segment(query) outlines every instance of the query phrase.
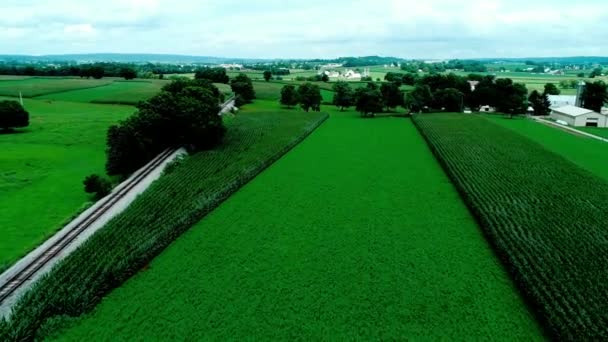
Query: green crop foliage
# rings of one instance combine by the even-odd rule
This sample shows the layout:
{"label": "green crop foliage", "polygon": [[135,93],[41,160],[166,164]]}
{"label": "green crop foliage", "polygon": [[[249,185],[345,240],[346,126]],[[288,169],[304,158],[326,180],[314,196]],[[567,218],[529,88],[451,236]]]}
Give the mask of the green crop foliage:
{"label": "green crop foliage", "polygon": [[[109,295],[93,313],[61,338],[65,340],[306,340],[483,340],[501,338],[537,340],[542,338],[538,328],[456,192],[408,118],[361,119],[354,111],[339,113],[334,106],[323,109],[332,111],[332,117],[303,142],[244,187],[192,228],[130,281]],[[284,117],[297,110],[277,112]],[[277,111],[280,104],[271,102]]]}
{"label": "green crop foliage", "polygon": [[105,159],[105,139],[107,128],[132,113],[134,107],[62,102],[49,103],[41,100],[24,99],[25,108],[30,112],[30,126],[13,134],[0,134],[0,271],[34,248],[58,229],[92,198],[83,191],[82,181],[85,176],[94,173],[103,174]]}
{"label": "green crop foliage", "polygon": [[[571,133],[549,126],[544,125],[531,120],[519,118],[517,119],[510,119],[497,115],[489,115],[484,117],[493,122],[523,135],[540,144],[546,149],[562,156],[580,166],[592,172],[608,181],[608,143],[590,138],[575,135]],[[601,133],[608,130],[608,129],[596,128]],[[596,130],[594,134],[599,134]],[[595,131],[588,131],[591,133]]]}
{"label": "green crop foliage", "polygon": [[31,78],[6,80],[1,78],[0,83],[0,96],[5,96],[18,97],[20,91],[23,97],[31,97],[44,95],[79,89],[99,87],[112,83],[112,79],[103,79],[99,80],[91,79],[69,78],[53,77],[55,78]]}
{"label": "green crop foliage", "polygon": [[608,297],[604,286],[608,283],[608,231],[605,226],[608,221],[608,183],[588,171],[549,151],[533,141],[478,116],[457,114],[416,115],[414,121],[434,153],[457,188],[516,282],[525,294],[553,338],[568,340],[606,340],[608,336]]}
{"label": "green crop foliage", "polygon": [[186,159],[156,182],[130,206],[61,263],[46,277],[37,283],[34,288],[24,295],[15,307],[9,325],[0,325],[0,341],[33,339],[44,320],[65,316],[75,317],[92,309],[106,293],[120,285],[143,267],[175,239],[247,182],[298,143],[327,118],[327,114],[292,111],[268,110],[268,103],[261,102],[247,107],[227,124],[228,131],[223,144],[216,149],[198,153]]}
{"label": "green crop foliage", "polygon": [[141,101],[146,100],[160,92],[161,88],[169,82],[165,81],[141,81],[117,81],[101,87],[82,89],[64,92],[54,93],[37,98],[42,99],[77,102],[87,102],[107,104],[129,104],[134,105]]}

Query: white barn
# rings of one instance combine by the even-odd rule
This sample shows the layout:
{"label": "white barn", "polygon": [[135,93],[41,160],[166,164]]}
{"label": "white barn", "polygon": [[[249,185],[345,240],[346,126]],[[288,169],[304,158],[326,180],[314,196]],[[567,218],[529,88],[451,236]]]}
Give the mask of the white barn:
{"label": "white barn", "polygon": [[557,108],[553,108],[550,117],[555,120],[560,120],[566,122],[569,126],[580,127],[608,127],[608,115],[595,112],[591,110],[570,105],[569,105]]}
{"label": "white barn", "polygon": [[576,106],[577,102],[577,96],[575,95],[548,95],[548,98],[550,103],[550,107],[552,108],[556,107],[571,106]]}

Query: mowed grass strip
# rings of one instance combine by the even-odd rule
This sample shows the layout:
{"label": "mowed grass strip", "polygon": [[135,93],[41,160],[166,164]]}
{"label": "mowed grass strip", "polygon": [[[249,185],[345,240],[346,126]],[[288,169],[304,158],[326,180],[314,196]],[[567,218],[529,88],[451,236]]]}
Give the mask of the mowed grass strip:
{"label": "mowed grass strip", "polygon": [[109,106],[63,102],[48,103],[44,101],[25,99],[25,107],[30,113],[30,126],[11,134],[0,134],[0,271],[43,241],[91,199],[84,192],[82,182],[85,176],[92,173],[104,174],[105,152],[105,138],[108,127],[126,117],[134,111],[133,107],[119,106]]}
{"label": "mowed grass strip", "polygon": [[403,118],[361,119],[353,111],[343,114],[336,113],[301,144],[235,194],[175,242],[141,272],[102,301],[92,314],[61,336],[59,340],[269,340],[474,339],[542,339],[540,331],[487,245],[452,185],[409,120]]}
{"label": "mowed grass strip", "polygon": [[[507,128],[520,134],[538,143],[548,150],[557,154],[607,180],[608,180],[608,143],[582,136],[575,135],[571,133],[530,120],[521,118],[513,119],[509,119],[503,116],[493,115],[483,116],[494,123]],[[590,133],[598,135],[605,131],[608,139],[608,129],[595,128],[599,131],[587,131]]]}
{"label": "mowed grass strip", "polygon": [[91,79],[67,78],[55,77],[57,78],[32,78],[12,80],[0,80],[0,96],[5,96],[18,97],[21,91],[22,97],[31,97],[44,95],[79,89],[99,87],[107,85],[113,82],[113,80],[104,78],[100,80]]}
{"label": "mowed grass strip", "polygon": [[161,88],[169,82],[157,81],[116,81],[110,84],[100,87],[63,92],[37,97],[41,99],[76,102],[87,102],[111,104],[129,104],[133,105],[150,98],[160,92]]}

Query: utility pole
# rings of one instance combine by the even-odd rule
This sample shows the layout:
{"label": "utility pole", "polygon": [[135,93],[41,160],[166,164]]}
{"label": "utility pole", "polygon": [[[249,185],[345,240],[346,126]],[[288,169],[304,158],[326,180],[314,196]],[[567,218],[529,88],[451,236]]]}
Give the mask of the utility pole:
{"label": "utility pole", "polygon": [[21,106],[23,106],[23,100],[21,91],[19,92],[20,102]]}

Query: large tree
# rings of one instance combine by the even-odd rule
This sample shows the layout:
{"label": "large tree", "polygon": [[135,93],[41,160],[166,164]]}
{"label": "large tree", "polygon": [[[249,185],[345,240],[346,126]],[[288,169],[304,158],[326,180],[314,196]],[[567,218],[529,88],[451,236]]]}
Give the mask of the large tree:
{"label": "large tree", "polygon": [[378,88],[374,83],[368,83],[367,87],[358,88],[355,92],[355,96],[356,110],[364,117],[373,116],[377,113],[382,112],[384,105],[382,98],[382,94]]}
{"label": "large tree", "polygon": [[603,106],[608,100],[607,88],[608,88],[607,84],[602,81],[597,81],[593,83],[587,83],[584,88],[582,96],[582,103],[583,107],[594,111],[600,113]]}
{"label": "large tree", "polygon": [[348,83],[343,81],[339,81],[333,85],[334,96],[333,97],[333,104],[340,108],[340,112],[347,108],[353,105],[354,101],[354,94],[352,89]]}
{"label": "large tree", "polygon": [[408,110],[408,112],[419,112],[426,108],[430,108],[433,104],[434,100],[433,95],[428,85],[417,85],[414,90],[408,93],[405,98],[404,104],[404,108]]}
{"label": "large tree", "polygon": [[528,99],[529,103],[534,109],[534,115],[541,116],[548,115],[550,110],[550,102],[548,96],[548,94],[544,93],[540,93],[536,90],[531,92],[531,93]]}
{"label": "large tree", "polygon": [[106,167],[108,174],[127,174],[132,172],[166,148],[172,146],[183,146],[191,150],[198,150],[210,148],[220,143],[225,133],[225,129],[219,111],[219,92],[211,83],[192,80],[189,87],[182,83],[168,87],[150,99],[139,104],[137,112],[126,120],[117,125],[110,127],[107,138],[108,147],[107,152],[108,156]]}
{"label": "large tree", "polygon": [[19,102],[10,100],[0,101],[0,130],[8,131],[13,128],[17,128],[26,127],[29,125],[29,114],[23,107]]}
{"label": "large tree", "polygon": [[388,110],[403,105],[404,98],[398,84],[393,82],[383,83],[380,88],[380,91],[382,95],[382,101],[387,109]]}
{"label": "large tree", "polygon": [[560,95],[561,91],[558,88],[554,83],[546,83],[544,87],[544,93],[548,95]]}
{"label": "large tree", "polygon": [[269,82],[272,77],[272,72],[268,70],[267,70],[263,72],[263,76],[266,82]]}
{"label": "large tree", "polygon": [[464,94],[457,89],[453,88],[445,88],[437,91],[434,96],[436,107],[442,108],[446,111],[451,112],[462,112],[464,104]]}
{"label": "large tree", "polygon": [[195,79],[206,79],[212,82],[217,83],[222,83],[226,84],[229,82],[229,78],[226,72],[226,69],[219,67],[215,68],[206,68],[196,71],[195,75]]}
{"label": "large tree", "polygon": [[231,81],[231,89],[242,101],[246,103],[250,103],[255,97],[255,91],[251,79],[246,75],[241,73],[233,79]]}
{"label": "large tree", "polygon": [[299,86],[298,91],[298,95],[300,106],[307,112],[311,109],[314,111],[319,111],[322,99],[322,98],[319,86],[308,82]]}
{"label": "large tree", "polygon": [[281,89],[281,94],[280,103],[285,106],[289,108],[298,104],[299,100],[297,91],[294,85],[286,85]]}
{"label": "large tree", "polygon": [[507,114],[512,118],[514,115],[526,113],[527,109],[526,101],[527,97],[527,90],[524,84],[515,83],[510,79],[497,79],[495,82],[495,88],[496,92],[495,105],[497,111]]}
{"label": "large tree", "polygon": [[132,68],[122,68],[120,71],[120,77],[122,77],[126,80],[131,80],[136,78],[137,76],[137,75],[136,71]]}

